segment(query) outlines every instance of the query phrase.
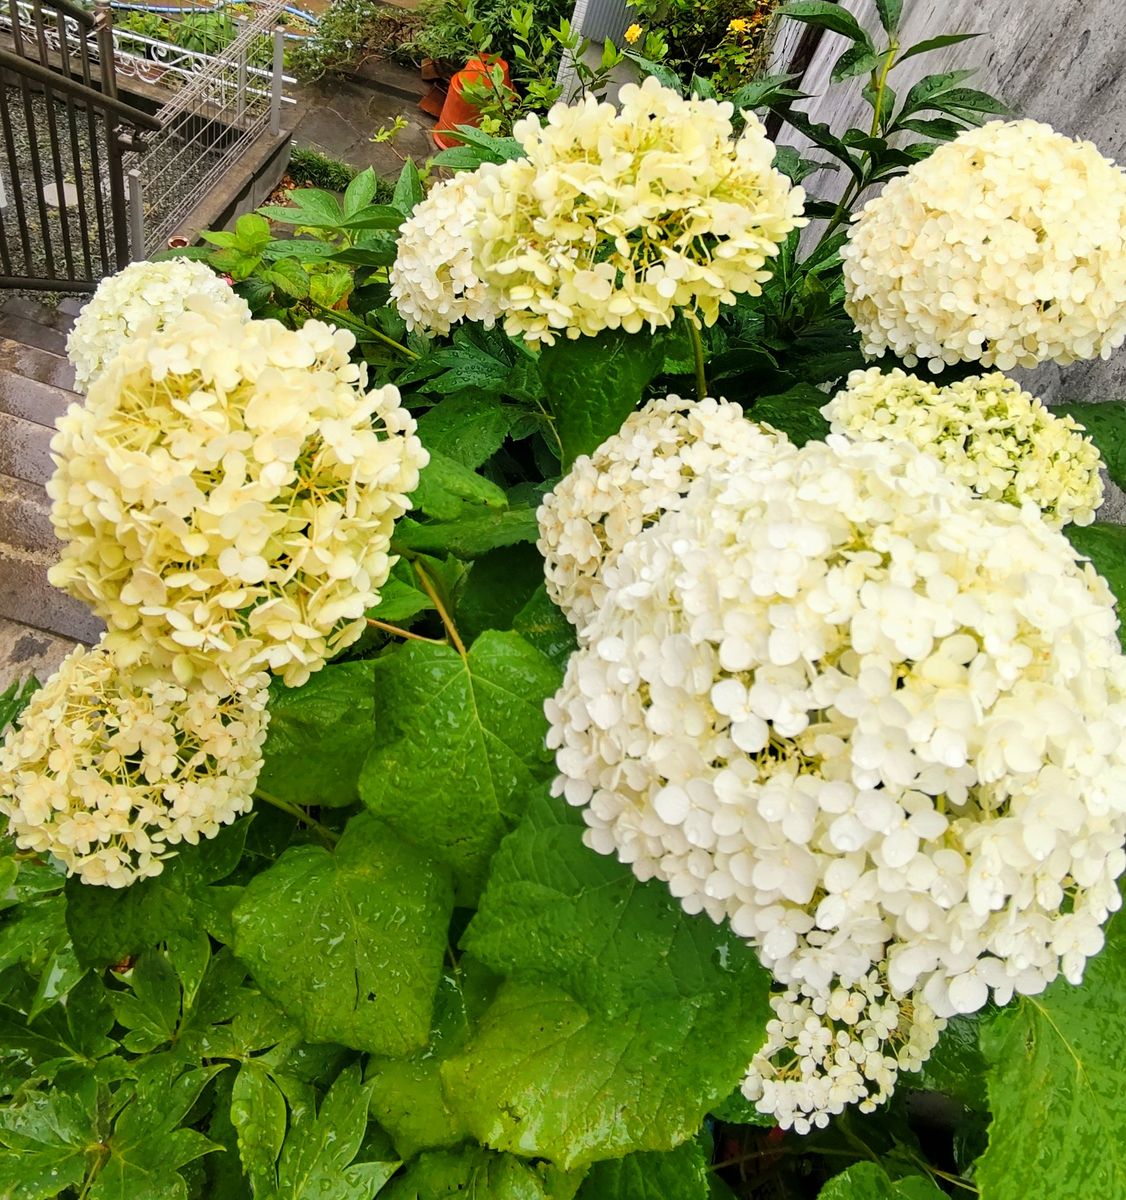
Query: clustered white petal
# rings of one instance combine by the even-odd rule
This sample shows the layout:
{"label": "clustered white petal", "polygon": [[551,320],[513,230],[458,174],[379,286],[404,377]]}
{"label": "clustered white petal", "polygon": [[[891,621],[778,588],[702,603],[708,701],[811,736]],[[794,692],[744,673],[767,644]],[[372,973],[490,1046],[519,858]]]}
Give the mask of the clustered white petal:
{"label": "clustered white petal", "polygon": [[777,980],[813,994],[882,972],[893,996],[920,999],[941,1017],[1040,991],[1060,973],[1074,983],[1103,941],[1102,924],[1121,903],[1116,881],[1126,866],[1126,660],[1119,650],[1113,598],[1105,582],[1035,510],[977,498],[929,456],[902,442],[855,442],[833,435],[799,450],[781,441],[697,482],[682,504],[629,542],[602,574],[605,596],[547,709],[559,773],[555,791],[584,810],[589,846],[629,864],[640,879],[663,879],[688,913],[705,912],[752,941]]}
{"label": "clustered white petal", "polygon": [[75,389],[84,393],[129,339],[159,329],[185,311],[205,312],[226,311],[244,321],[251,319],[248,306],[223,279],[202,263],[181,259],[156,262],[139,261],[103,280],[76,320],[67,342],[67,354],[75,369]]}
{"label": "clustered white petal", "polygon": [[911,366],[924,361],[933,372],[958,361],[975,361],[1004,370],[1051,360],[1061,364],[1100,356],[1105,358],[1126,339],[1126,174],[1088,142],[1073,140],[1036,121],[993,122],[964,133],[890,183],[860,212],[842,252],[847,309],[861,335],[864,353],[879,357],[889,350]]}
{"label": "clustered white petal", "polygon": [[480,186],[479,175],[463,173],[434,186],[401,227],[396,260],[390,271],[391,295],[409,330],[424,329],[443,335],[461,320],[478,321],[492,327],[496,319],[495,299],[475,273],[470,234],[479,214]]}
{"label": "clustered white petal", "polygon": [[875,368],[850,373],[846,386],[821,410],[833,430],[855,439],[885,439],[908,442],[940,459],[948,473],[982,496],[1015,504],[1034,502],[1051,525],[1090,524],[1103,498],[1100,453],[1071,416],[1056,416],[1016,382],[999,373],[971,377],[942,388],[896,369],[886,374]]}
{"label": "clustered white petal", "polygon": [[215,686],[266,667],[294,686],[362,632],[364,610],[373,605],[394,561],[389,551],[393,522],[404,513],[427,457],[395,387],[367,390],[365,370],[348,361],[354,336],[313,320],[294,332],[273,321],[242,322],[233,315],[187,312],[158,332],[130,340],[91,389],[86,404],[68,409],[51,444],[57,469],[49,484],[54,528],[65,544],[50,581],[88,603],[109,627],[107,642],[126,666],[139,659],[170,668],[182,683],[200,677]]}
{"label": "clustered white petal", "polygon": [[[618,107],[589,98],[575,105],[554,105],[543,122],[535,115],[517,122],[513,132],[526,157],[481,168],[458,185],[466,215],[450,221],[450,239],[435,234],[436,216],[448,207],[445,193],[416,221],[403,225],[395,273],[407,320],[443,331],[459,316],[502,319],[508,334],[551,345],[560,331],[573,338],[619,328],[631,333],[670,325],[682,310],[693,310],[706,325],[741,293],[757,295],[771,273],[766,264],[791,231],[807,223],[801,216],[804,194],[773,166],[775,149],[757,118],[747,113],[745,130],[734,138],[731,103],[681,97],[652,78],[622,88]],[[436,235],[440,251],[434,266],[426,264]],[[464,299],[468,288],[474,312]]]}
{"label": "clustered white petal", "polygon": [[781,436],[747,420],[740,406],[722,399],[687,400],[673,395],[652,400],[628,418],[619,432],[602,443],[593,455],[580,457],[556,488],[545,496],[538,513],[540,535],[537,545],[544,558],[547,593],[580,631],[597,612],[606,591],[600,579],[602,571],[633,538],[665,512],[675,510],[696,480],[726,466],[734,454],[765,451]]}
{"label": "clustered white petal", "polygon": [[863,1112],[872,1112],[894,1091],[900,1071],[918,1071],[932,1052],[946,1023],[920,998],[895,998],[878,971],[873,970],[848,988],[838,983],[826,989],[791,988],[770,997],[774,1015],[767,1025],[767,1041],[752,1061],[741,1090],[759,1111],[775,1118],[780,1127],[802,1133],[827,1126],[831,1117],[853,1103]]}
{"label": "clustered white petal", "polygon": [[48,683],[34,694],[19,723],[0,748],[0,807],[20,848],[50,854],[86,883],[121,888],[162,871],[164,859],[176,845],[210,837],[250,808],[267,726],[265,674],[249,675],[223,694],[203,687],[185,687],[144,668],[124,672],[104,646],[74,649]]}

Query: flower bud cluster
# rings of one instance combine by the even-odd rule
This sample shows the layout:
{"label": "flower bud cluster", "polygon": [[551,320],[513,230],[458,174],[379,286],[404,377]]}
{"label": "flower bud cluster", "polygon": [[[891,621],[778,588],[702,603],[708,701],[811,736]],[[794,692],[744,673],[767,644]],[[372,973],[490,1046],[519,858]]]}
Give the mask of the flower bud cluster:
{"label": "flower bud cluster", "polygon": [[752,1061],[741,1090],[760,1112],[774,1118],[782,1129],[793,1129],[800,1135],[828,1125],[830,1118],[854,1103],[863,1112],[872,1112],[893,1093],[900,1071],[918,1071],[932,1052],[946,1023],[918,998],[895,999],[878,970],[872,971],[847,988],[838,982],[826,989],[791,988],[770,997],[774,1015],[767,1025],[767,1041]]}
{"label": "flower bud cluster", "polygon": [[1001,373],[971,377],[942,388],[896,369],[886,374],[875,368],[850,373],[846,386],[821,410],[834,431],[858,440],[883,439],[907,442],[939,458],[948,474],[969,486],[977,495],[1018,505],[1032,501],[1052,526],[1091,524],[1103,497],[1100,453],[1071,416],[1055,416],[1037,399]]}
{"label": "flower bud cluster", "polygon": [[1061,364],[1108,355],[1126,340],[1126,174],[1091,143],[1073,140],[1036,121],[992,122],[962,134],[888,184],[860,213],[842,250],[847,309],[861,335],[863,352],[876,358],[889,351],[911,366],[923,361],[934,372],[959,361],[975,361],[1004,370],[1051,360]]}

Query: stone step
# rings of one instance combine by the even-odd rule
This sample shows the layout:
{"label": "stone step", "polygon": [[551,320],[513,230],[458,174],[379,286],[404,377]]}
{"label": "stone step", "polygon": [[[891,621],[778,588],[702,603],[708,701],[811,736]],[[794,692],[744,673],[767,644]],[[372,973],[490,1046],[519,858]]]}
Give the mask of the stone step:
{"label": "stone step", "polygon": [[74,321],[74,316],[61,310],[23,296],[11,296],[0,302],[0,313],[32,321],[64,334],[69,333]]}
{"label": "stone step", "polygon": [[58,308],[59,312],[67,315],[71,317],[77,317],[89,300],[91,296],[85,295],[66,296],[61,299]]}
{"label": "stone step", "polygon": [[65,390],[74,390],[74,371],[66,358],[58,354],[0,335],[0,369],[5,369],[22,378],[32,380]]}
{"label": "stone step", "polygon": [[49,445],[54,430],[37,423],[0,411],[0,475],[6,475],[37,484],[45,484],[53,472],[54,465],[50,455]]}
{"label": "stone step", "polygon": [[62,356],[65,356],[66,334],[60,331],[41,324],[37,321],[21,316],[0,312],[0,336]]}
{"label": "stone step", "polygon": [[56,420],[63,415],[69,405],[81,399],[73,393],[36,380],[24,377],[10,370],[0,367],[0,412],[53,429]]}
{"label": "stone step", "polygon": [[0,541],[21,550],[50,556],[57,555],[59,545],[50,522],[50,502],[41,485],[0,474]]}
{"label": "stone step", "polygon": [[33,675],[42,684],[57,669],[62,660],[77,644],[74,640],[29,627],[22,623],[0,618],[0,693],[11,684]]}
{"label": "stone step", "polygon": [[54,555],[23,550],[0,542],[0,618],[92,645],[101,634],[103,626],[84,604],[51,586],[47,578],[47,570],[54,560]]}

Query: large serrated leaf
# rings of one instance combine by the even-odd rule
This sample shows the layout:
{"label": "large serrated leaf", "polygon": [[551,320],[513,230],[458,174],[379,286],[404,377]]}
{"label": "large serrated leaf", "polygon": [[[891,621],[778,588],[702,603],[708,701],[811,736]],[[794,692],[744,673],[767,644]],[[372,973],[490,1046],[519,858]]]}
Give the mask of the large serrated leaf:
{"label": "large serrated leaf", "polygon": [[369,810],[405,837],[424,842],[429,853],[450,865],[464,895],[472,897],[482,884],[489,859],[504,835],[518,822],[531,793],[552,771],[551,757],[543,746],[547,727],[542,702],[560,683],[557,667],[514,632],[485,631],[476,639],[465,659],[450,647],[413,642],[376,662],[376,691],[383,718],[360,778],[360,796]]}
{"label": "large serrated leaf", "polygon": [[661,883],[639,883],[626,866],[583,847],[581,816],[558,801],[539,799],[495,856],[486,892],[463,940],[466,950],[509,979],[465,1048],[441,1067],[449,1103],[479,1139],[493,1148],[548,1158],[568,1168],[632,1152],[671,1149],[695,1132],[707,1111],[734,1088],[763,1039],[768,1014],[769,977],[746,942],[704,918],[687,916]]}
{"label": "large serrated leaf", "polygon": [[350,822],[333,853],[315,845],[292,848],[251,881],[233,914],[234,948],[262,990],[298,1023],[310,1041],[334,1041],[377,1054],[406,1054],[426,1043],[445,947],[452,894],[446,871],[365,813]]}
{"label": "large serrated leaf", "polygon": [[916,1175],[893,1180],[882,1167],[875,1163],[861,1162],[849,1168],[829,1181],[821,1190],[818,1200],[945,1200],[945,1194],[927,1177]]}
{"label": "large serrated leaf", "polygon": [[591,1168],[578,1195],[578,1200],[708,1200],[712,1196],[708,1156],[700,1140],[696,1139],[665,1153],[648,1152],[628,1155],[623,1158],[597,1163]]}
{"label": "large serrated leaf", "polygon": [[1126,1043],[1126,921],[1119,915],[1109,925],[1105,949],[1088,964],[1083,984],[1077,988],[1060,977],[1042,995],[1021,997],[982,1022],[981,1046],[986,1060],[991,1123],[988,1148],[978,1162],[975,1177],[983,1200],[1074,1200],[1078,1197],[1126,1197],[1126,1072],[1119,1049]]}

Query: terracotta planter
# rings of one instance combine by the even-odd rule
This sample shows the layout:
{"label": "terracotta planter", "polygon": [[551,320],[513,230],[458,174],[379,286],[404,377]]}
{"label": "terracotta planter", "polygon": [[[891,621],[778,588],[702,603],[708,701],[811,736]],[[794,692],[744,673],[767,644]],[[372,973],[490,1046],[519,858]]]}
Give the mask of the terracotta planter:
{"label": "terracotta planter", "polygon": [[480,125],[480,111],[463,96],[463,89],[466,83],[477,83],[492,88],[492,72],[498,65],[502,71],[502,85],[511,91],[511,79],[508,63],[496,56],[475,56],[469,60],[465,68],[454,75],[432,136],[436,144],[443,150],[461,143],[456,134],[456,127],[460,125]]}

